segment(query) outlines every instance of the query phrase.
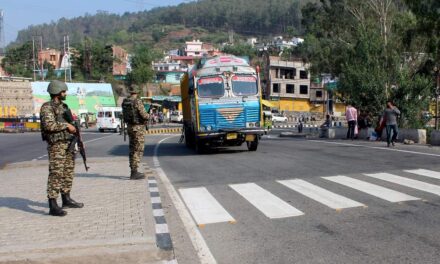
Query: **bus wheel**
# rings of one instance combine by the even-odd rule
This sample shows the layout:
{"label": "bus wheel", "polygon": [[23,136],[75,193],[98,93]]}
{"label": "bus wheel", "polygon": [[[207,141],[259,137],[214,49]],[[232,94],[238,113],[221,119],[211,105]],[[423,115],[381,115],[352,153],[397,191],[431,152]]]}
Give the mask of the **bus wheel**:
{"label": "bus wheel", "polygon": [[254,140],[255,141],[248,141],[246,142],[248,150],[251,151],[256,151],[258,147],[258,137],[256,136]]}

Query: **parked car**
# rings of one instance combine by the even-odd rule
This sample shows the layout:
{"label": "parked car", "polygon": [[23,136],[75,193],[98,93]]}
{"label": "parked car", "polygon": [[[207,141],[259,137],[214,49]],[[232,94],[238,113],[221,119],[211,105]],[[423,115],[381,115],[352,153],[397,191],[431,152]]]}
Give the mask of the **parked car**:
{"label": "parked car", "polygon": [[182,122],[183,118],[183,115],[181,111],[172,111],[170,114],[170,122],[180,122],[178,123]]}
{"label": "parked car", "polygon": [[287,122],[287,117],[283,116],[280,114],[272,114],[272,122]]}

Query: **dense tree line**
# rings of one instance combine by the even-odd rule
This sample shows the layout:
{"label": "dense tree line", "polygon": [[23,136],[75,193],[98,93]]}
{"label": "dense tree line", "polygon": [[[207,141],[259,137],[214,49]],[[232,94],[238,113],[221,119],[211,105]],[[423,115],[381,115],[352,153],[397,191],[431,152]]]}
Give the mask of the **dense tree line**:
{"label": "dense tree line", "polygon": [[316,75],[327,73],[339,79],[336,95],[343,101],[354,104],[364,113],[376,116],[383,110],[386,100],[393,100],[402,110],[401,126],[419,127],[423,125],[420,112],[427,109],[430,101],[434,95],[435,65],[439,66],[439,22],[440,2],[433,0],[415,1],[409,0],[405,2],[398,0],[321,0],[321,2],[308,4],[303,10],[303,24],[307,33],[304,44],[291,53],[301,56],[312,64],[312,72]]}
{"label": "dense tree line", "polygon": [[46,24],[31,26],[19,32],[17,39],[12,45],[20,45],[28,41],[32,40],[32,36],[42,36],[46,45],[55,48],[62,47],[63,36],[68,34],[73,45],[82,42],[85,37],[111,44],[125,45],[135,39],[138,43],[159,40],[163,34],[163,26],[170,25],[180,25],[186,27],[199,27],[212,32],[225,32],[232,30],[242,35],[264,36],[272,34],[281,34],[292,30],[296,33],[302,33],[301,18],[301,9],[304,3],[316,1],[283,0],[201,0],[196,2],[185,3],[175,6],[156,8],[148,11],[118,15],[100,12],[95,15],[87,15],[71,19],[62,19]]}

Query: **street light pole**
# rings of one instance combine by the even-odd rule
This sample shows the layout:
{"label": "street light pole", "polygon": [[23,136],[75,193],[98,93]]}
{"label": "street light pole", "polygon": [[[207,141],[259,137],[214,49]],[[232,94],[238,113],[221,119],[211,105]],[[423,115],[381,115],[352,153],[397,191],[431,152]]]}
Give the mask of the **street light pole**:
{"label": "street light pole", "polygon": [[436,99],[435,116],[435,129],[437,130],[439,129],[438,125],[439,125],[438,119],[439,111],[438,113],[439,104],[440,86],[440,68],[437,72],[437,86],[435,91]]}

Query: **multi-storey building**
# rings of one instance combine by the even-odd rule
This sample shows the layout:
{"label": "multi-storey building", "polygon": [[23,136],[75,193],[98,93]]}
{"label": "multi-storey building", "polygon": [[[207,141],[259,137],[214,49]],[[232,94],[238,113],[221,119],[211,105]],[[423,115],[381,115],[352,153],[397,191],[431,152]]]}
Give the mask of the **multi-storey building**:
{"label": "multi-storey building", "polygon": [[318,83],[311,81],[309,69],[310,65],[300,60],[286,60],[280,57],[272,56],[267,56],[265,62],[266,62],[264,74],[265,75],[264,86],[264,95],[266,99],[270,100],[272,105],[280,111],[285,113],[293,118],[306,117],[314,117],[319,119],[323,118],[327,111],[326,106],[327,94],[321,82]]}
{"label": "multi-storey building", "polygon": [[59,68],[61,63],[62,57],[61,51],[54,49],[44,49],[46,50],[39,51],[38,54],[38,61],[41,66],[45,61],[51,64],[54,68],[54,69],[58,69]]}
{"label": "multi-storey building", "polygon": [[199,40],[192,40],[194,41],[190,41],[186,42],[185,52],[186,56],[195,57],[202,57],[207,51],[202,49],[203,44],[204,43]]}

